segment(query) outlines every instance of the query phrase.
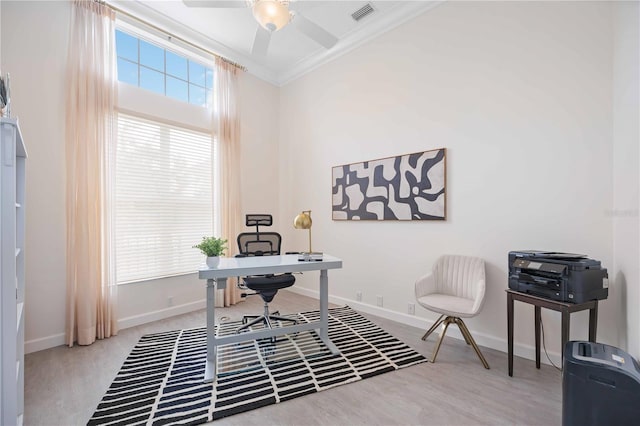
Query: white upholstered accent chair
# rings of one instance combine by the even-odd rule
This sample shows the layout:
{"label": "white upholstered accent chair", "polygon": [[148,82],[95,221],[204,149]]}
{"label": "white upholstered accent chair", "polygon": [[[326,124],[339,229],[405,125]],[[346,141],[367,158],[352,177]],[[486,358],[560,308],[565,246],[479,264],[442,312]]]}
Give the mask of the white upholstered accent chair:
{"label": "white upholstered accent chair", "polygon": [[434,363],[449,324],[457,324],[467,344],[471,345],[477,354],[485,368],[490,368],[487,362],[462,319],[472,317],[478,314],[483,304],[485,292],[485,266],[482,258],[452,255],[444,255],[437,259],[433,267],[432,272],[418,279],[415,284],[415,293],[416,301],[427,310],[441,314],[437,321],[427,331],[422,338],[423,341],[442,324],[443,326],[440,336],[433,353],[431,361]]}

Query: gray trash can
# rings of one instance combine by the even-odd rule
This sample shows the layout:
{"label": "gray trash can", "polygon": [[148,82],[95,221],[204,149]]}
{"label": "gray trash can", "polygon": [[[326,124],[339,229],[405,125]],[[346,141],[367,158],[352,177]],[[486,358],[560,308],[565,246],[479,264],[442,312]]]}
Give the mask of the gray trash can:
{"label": "gray trash can", "polygon": [[608,425],[640,425],[640,366],[636,360],[623,350],[606,344],[578,341],[570,341],[565,345],[562,380],[563,385],[562,426]]}

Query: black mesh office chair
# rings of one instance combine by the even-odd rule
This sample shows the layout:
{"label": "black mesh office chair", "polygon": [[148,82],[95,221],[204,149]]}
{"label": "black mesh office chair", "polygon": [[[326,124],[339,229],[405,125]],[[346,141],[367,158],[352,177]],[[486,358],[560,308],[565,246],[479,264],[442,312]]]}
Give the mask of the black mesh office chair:
{"label": "black mesh office chair", "polygon": [[[268,305],[274,298],[278,290],[292,286],[295,282],[295,277],[291,274],[282,274],[276,275],[271,274],[267,275],[244,277],[243,285],[261,296],[264,302],[264,314],[259,316],[244,316],[243,325],[235,331],[240,332],[256,324],[263,323],[265,328],[272,328],[271,321],[283,321],[297,323],[297,320],[280,316],[278,312],[270,313]],[[259,226],[272,226],[272,216],[267,214],[246,214],[246,226],[256,226],[255,232],[245,232],[238,235],[237,240],[240,257],[279,255],[282,241],[281,235],[275,232],[260,232]],[[252,322],[246,322],[252,318]]]}

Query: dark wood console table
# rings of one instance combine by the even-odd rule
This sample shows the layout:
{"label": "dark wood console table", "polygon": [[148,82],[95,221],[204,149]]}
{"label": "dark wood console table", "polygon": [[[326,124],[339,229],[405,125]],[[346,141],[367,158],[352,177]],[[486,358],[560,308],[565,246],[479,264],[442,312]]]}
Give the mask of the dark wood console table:
{"label": "dark wood console table", "polygon": [[513,349],[514,327],[514,301],[516,300],[534,305],[535,348],[536,352],[536,368],[540,369],[540,330],[541,308],[545,308],[561,312],[562,316],[561,335],[561,351],[562,356],[566,342],[569,341],[570,319],[570,313],[589,309],[589,342],[596,342],[598,306],[598,300],[593,300],[578,304],[555,301],[550,299],[535,296],[507,289],[508,342],[508,372],[509,376],[513,376]]}

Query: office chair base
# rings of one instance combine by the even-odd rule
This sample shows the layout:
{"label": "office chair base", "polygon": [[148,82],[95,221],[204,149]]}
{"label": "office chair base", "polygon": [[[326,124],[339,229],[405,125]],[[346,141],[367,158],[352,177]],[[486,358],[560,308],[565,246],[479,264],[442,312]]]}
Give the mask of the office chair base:
{"label": "office chair base", "polygon": [[[244,315],[242,320],[243,326],[245,323],[246,325],[249,320],[253,320],[258,318],[262,318],[264,316],[260,315]],[[275,312],[268,314],[271,316],[278,316],[280,315],[279,311],[275,311]]]}
{"label": "office chair base", "polygon": [[[286,317],[280,316],[278,311],[271,313],[269,311],[267,302],[265,302],[264,307],[264,314],[260,316],[244,316],[243,321],[244,325],[236,329],[235,333],[239,333],[245,330],[247,330],[254,325],[262,323],[265,328],[273,328],[272,321],[291,322],[294,324],[298,323],[297,319],[288,318]],[[249,318],[254,318],[253,320],[247,323],[246,320]],[[275,343],[275,336],[270,340]]]}
{"label": "office chair base", "polygon": [[449,316],[441,315],[431,327],[427,331],[423,336],[421,340],[426,340],[430,334],[438,328],[442,324],[444,327],[441,332],[430,362],[435,363],[436,358],[449,325],[453,323],[457,324],[465,341],[469,345],[471,345],[485,368],[490,369],[488,362],[487,362],[465,324],[461,318]]}
{"label": "office chair base", "polygon": [[282,321],[291,322],[296,325],[298,320],[289,318],[276,315],[269,315],[267,316],[261,316],[253,317],[254,319],[250,322],[246,323],[242,326],[236,329],[236,334],[237,333],[257,324],[262,323],[264,324],[266,328],[273,328],[271,321]]}

